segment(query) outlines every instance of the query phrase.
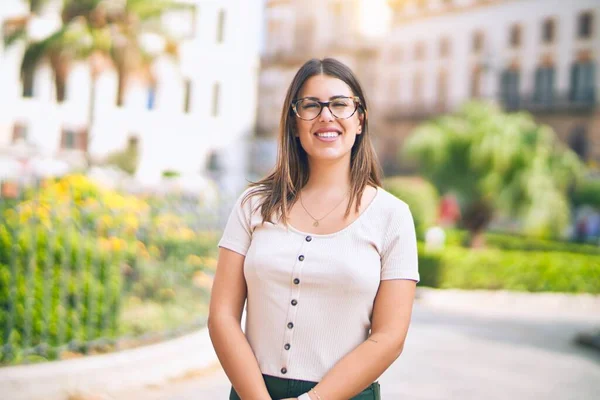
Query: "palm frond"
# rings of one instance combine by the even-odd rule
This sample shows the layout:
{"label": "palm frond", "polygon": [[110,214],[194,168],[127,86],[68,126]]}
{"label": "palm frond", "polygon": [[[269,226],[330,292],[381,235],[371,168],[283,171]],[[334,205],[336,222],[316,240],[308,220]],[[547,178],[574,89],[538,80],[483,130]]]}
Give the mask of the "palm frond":
{"label": "palm frond", "polygon": [[170,0],[155,0],[151,1],[145,0],[127,0],[126,5],[126,9],[127,13],[135,15],[141,22],[154,19],[159,17],[170,11],[191,9],[195,6],[178,1]]}
{"label": "palm frond", "polygon": [[23,74],[36,68],[40,61],[51,54],[51,52],[57,49],[58,45],[62,40],[66,30],[64,26],[53,34],[42,40],[29,43],[25,51],[20,68],[22,74]]}
{"label": "palm frond", "polygon": [[9,47],[19,40],[26,37],[26,29],[28,20],[28,16],[23,17],[6,19],[2,25],[2,33],[4,45],[5,47]]}
{"label": "palm frond", "polygon": [[64,24],[66,24],[79,17],[83,17],[88,21],[92,19],[95,10],[101,11],[98,7],[103,0],[65,0],[63,5],[62,12],[62,20]]}
{"label": "palm frond", "polygon": [[35,14],[40,12],[45,4],[50,0],[28,0],[30,12]]}

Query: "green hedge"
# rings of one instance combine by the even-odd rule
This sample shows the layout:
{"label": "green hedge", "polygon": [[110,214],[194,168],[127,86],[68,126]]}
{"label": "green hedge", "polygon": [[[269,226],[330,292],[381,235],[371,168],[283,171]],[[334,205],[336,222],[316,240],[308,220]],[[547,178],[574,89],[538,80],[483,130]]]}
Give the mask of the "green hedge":
{"label": "green hedge", "polygon": [[[56,358],[60,347],[70,347],[74,350],[83,351],[82,344],[100,338],[114,338],[118,331],[118,318],[120,306],[121,276],[118,252],[100,249],[96,241],[82,236],[72,231],[61,230],[48,232],[43,226],[21,228],[17,231],[10,230],[7,226],[0,224],[0,363],[18,362],[27,356],[24,352],[36,349],[32,353],[45,354],[46,358]],[[47,348],[46,352],[39,347]]]}
{"label": "green hedge", "polygon": [[426,252],[424,246],[419,244],[419,266],[421,277],[420,285],[442,288],[479,289],[498,289],[535,292],[560,292],[600,294],[600,257],[587,254],[579,254],[563,252],[509,251],[497,249],[473,250],[456,246],[449,246],[438,252]]}
{"label": "green hedge", "polygon": [[[592,245],[532,238],[518,235],[511,235],[503,233],[488,232],[484,234],[487,248],[494,248],[506,250],[517,250],[522,251],[571,253],[600,256],[600,247]],[[456,245],[458,246],[465,245],[468,235],[467,231],[459,230],[446,230],[448,245]]]}

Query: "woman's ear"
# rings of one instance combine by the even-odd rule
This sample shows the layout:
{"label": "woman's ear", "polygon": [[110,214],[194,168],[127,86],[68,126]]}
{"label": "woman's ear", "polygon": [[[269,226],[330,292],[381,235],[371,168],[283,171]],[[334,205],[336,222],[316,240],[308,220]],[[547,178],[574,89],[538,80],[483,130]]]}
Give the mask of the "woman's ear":
{"label": "woman's ear", "polygon": [[358,115],[359,120],[359,124],[356,135],[361,134],[362,134],[362,132],[364,124],[364,120],[365,116],[363,112],[360,112]]}

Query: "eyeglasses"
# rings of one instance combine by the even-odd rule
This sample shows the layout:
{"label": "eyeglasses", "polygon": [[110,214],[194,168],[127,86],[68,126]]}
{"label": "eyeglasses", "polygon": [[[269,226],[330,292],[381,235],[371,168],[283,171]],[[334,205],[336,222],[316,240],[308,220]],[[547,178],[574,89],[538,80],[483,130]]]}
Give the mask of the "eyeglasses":
{"label": "eyeglasses", "polygon": [[291,105],[294,112],[300,119],[308,121],[316,119],[321,114],[323,107],[327,107],[332,115],[337,119],[347,119],[353,116],[361,103],[359,96],[351,97],[339,96],[327,102],[321,102],[312,98],[304,98],[294,101]]}

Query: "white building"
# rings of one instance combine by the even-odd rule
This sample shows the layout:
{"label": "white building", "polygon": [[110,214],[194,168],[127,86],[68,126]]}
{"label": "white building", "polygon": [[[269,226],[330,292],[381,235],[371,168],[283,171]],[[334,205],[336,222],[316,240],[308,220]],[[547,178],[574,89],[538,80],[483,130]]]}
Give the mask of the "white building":
{"label": "white building", "polygon": [[[244,145],[254,132],[263,5],[260,1],[234,0],[180,0],[193,5],[190,10],[173,12],[162,19],[165,28],[180,38],[178,63],[166,56],[159,57],[152,66],[153,84],[141,78],[129,81],[122,106],[117,106],[117,74],[113,68],[104,69],[97,80],[92,126],[88,130],[91,90],[90,63],[84,61],[73,64],[70,68],[63,101],[57,102],[51,68],[46,62],[36,69],[30,82],[22,82],[19,71],[25,42],[6,48],[0,48],[0,149],[22,139],[36,146],[44,153],[73,160],[80,159],[86,146],[94,159],[100,159],[112,152],[124,149],[128,143],[137,143],[141,157],[136,175],[143,181],[156,181],[166,169],[183,173],[207,173],[207,166],[217,158],[223,167],[224,186],[236,192],[245,182],[248,152]],[[29,29],[30,36],[48,34],[59,24],[61,0],[49,6]],[[27,13],[26,2],[18,0],[2,0],[0,7],[0,22]]]}
{"label": "white building", "polygon": [[393,25],[388,38],[382,43],[374,101],[387,123],[385,151],[381,156],[393,170],[398,149],[404,137],[420,122],[442,112],[450,111],[472,98],[495,99],[509,110],[523,109],[532,112],[538,121],[549,125],[585,159],[591,162],[600,162],[600,129],[598,61],[600,57],[600,1],[596,0],[391,0],[394,12]]}

